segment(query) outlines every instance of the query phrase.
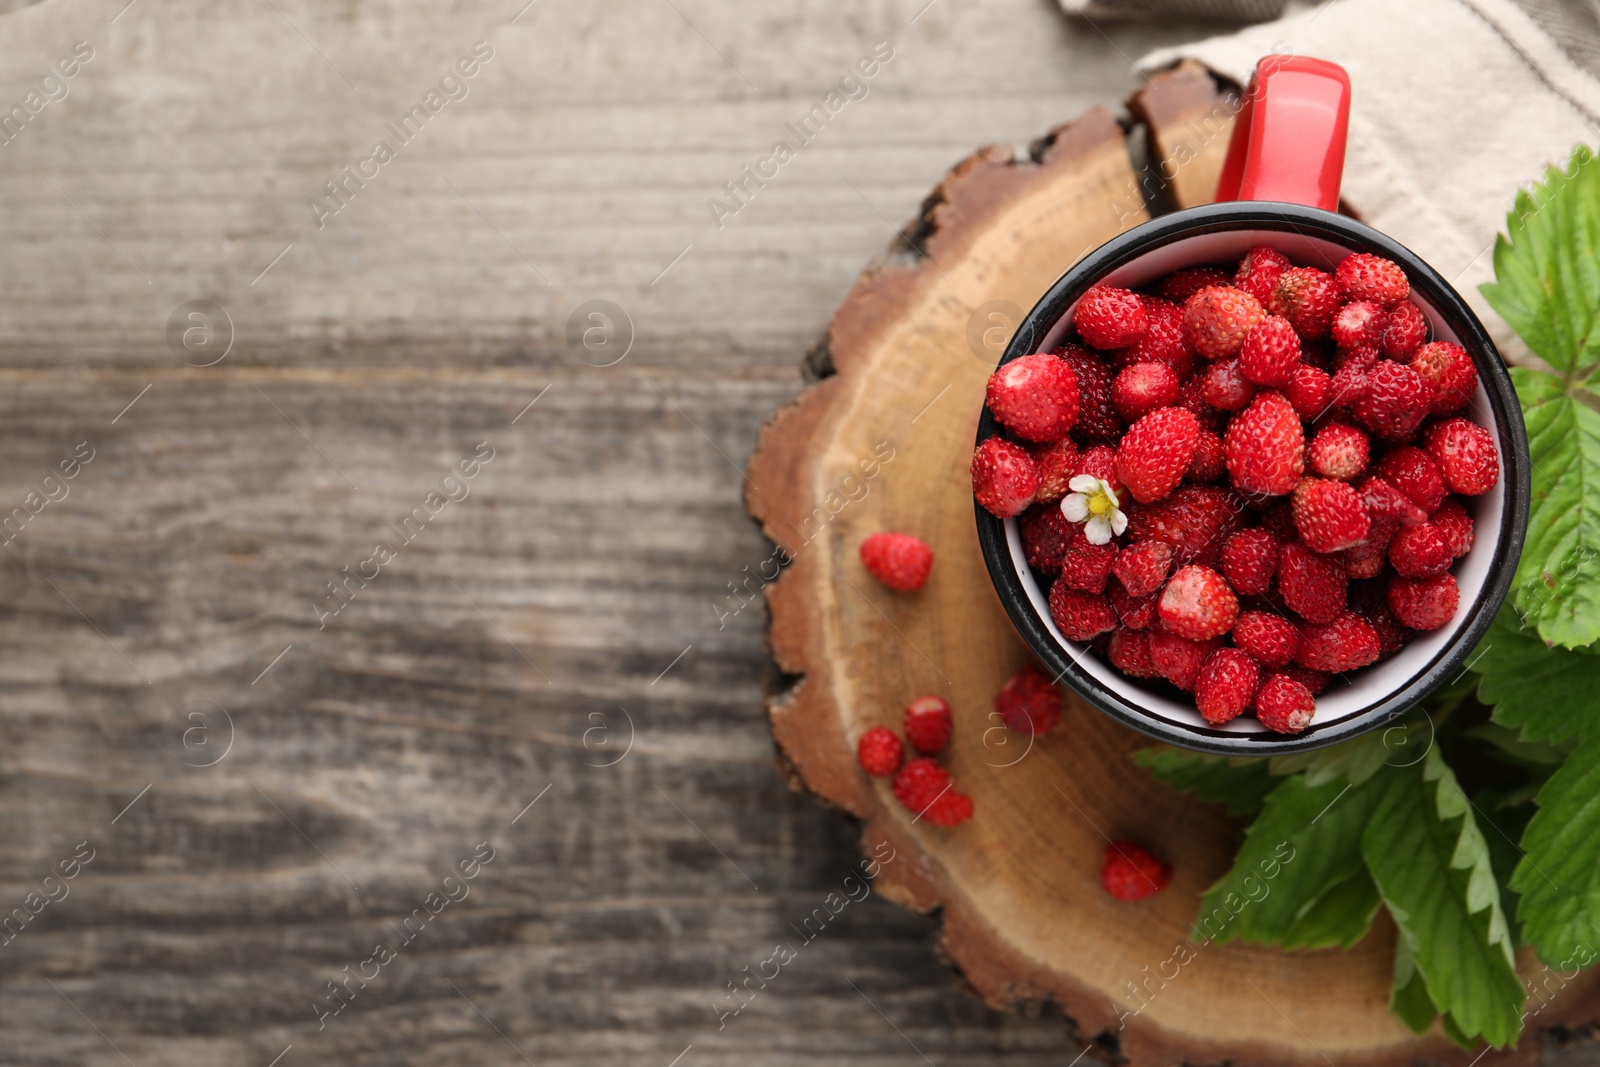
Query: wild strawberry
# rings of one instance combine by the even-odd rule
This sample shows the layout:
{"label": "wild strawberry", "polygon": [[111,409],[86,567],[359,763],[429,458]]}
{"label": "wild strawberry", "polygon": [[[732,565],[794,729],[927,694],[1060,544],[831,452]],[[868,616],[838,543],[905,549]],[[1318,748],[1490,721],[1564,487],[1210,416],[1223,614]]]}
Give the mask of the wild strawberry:
{"label": "wild strawberry", "polygon": [[1118,554],[1112,567],[1112,572],[1118,579],[1125,590],[1132,596],[1142,597],[1153,593],[1159,589],[1168,572],[1172,559],[1172,549],[1162,541],[1148,541],[1128,547]]}
{"label": "wild strawberry", "polygon": [[949,827],[961,824],[971,817],[973,806],[970,796],[956,792],[948,772],[931,758],[924,757],[908,762],[896,775],[893,788],[896,796],[907,809],[916,813],[916,818],[941,826]]}
{"label": "wild strawberry", "polygon": [[1111,397],[1113,378],[1110,368],[1096,355],[1084,347],[1070,344],[1056,351],[1073,371],[1078,389],[1079,401],[1078,417],[1072,432],[1075,438],[1087,442],[1115,439],[1121,432],[1122,424],[1113,407]]}
{"label": "wild strawberry", "polygon": [[1416,525],[1428,520],[1427,513],[1385,478],[1373,476],[1364,480],[1357,488],[1374,519],[1382,518],[1389,519],[1400,525]]}
{"label": "wild strawberry", "polygon": [[1002,687],[993,699],[993,707],[1007,727],[1015,731],[1043,737],[1054,728],[1061,718],[1062,696],[1049,677],[1036,667],[1030,664],[1017,671]]}
{"label": "wild strawberry", "polygon": [[925,820],[935,825],[948,828],[963,824],[971,818],[974,808],[974,802],[970,795],[960,793],[952,789],[936,799],[927,807],[922,816]]}
{"label": "wild strawberry", "polygon": [[910,702],[904,710],[903,727],[906,737],[916,751],[925,756],[931,756],[943,750],[947,745],[953,731],[953,719],[950,706],[942,697],[930,695],[917,698]]}
{"label": "wild strawberry", "polygon": [[1340,348],[1369,348],[1376,351],[1380,344],[1384,328],[1388,320],[1388,312],[1380,305],[1367,301],[1356,301],[1345,305],[1336,312],[1330,327],[1330,335]]}
{"label": "wild strawberry", "polygon": [[1143,303],[1138,295],[1126,289],[1104,286],[1095,286],[1085,293],[1074,310],[1073,324],[1079,335],[1087,344],[1097,349],[1106,350],[1121,348],[1138,342],[1147,331],[1148,321]]}
{"label": "wild strawberry", "polygon": [[1362,395],[1349,406],[1356,419],[1372,433],[1389,441],[1402,442],[1410,439],[1429,412],[1434,399],[1433,388],[1410,367],[1391,361],[1380,361],[1378,365],[1366,374],[1366,387]]}
{"label": "wild strawberry", "polygon": [[1231,412],[1241,410],[1249,403],[1255,392],[1255,386],[1243,374],[1240,359],[1219,359],[1212,363],[1203,375],[1204,384],[1201,395],[1208,405],[1220,411]]}
{"label": "wild strawberry", "polygon": [[1313,720],[1315,709],[1315,699],[1307,686],[1285,674],[1281,673],[1271,676],[1261,684],[1255,699],[1257,719],[1268,729],[1278,733],[1295,734],[1303,731]]}
{"label": "wild strawberry", "polygon": [[1290,542],[1281,549],[1277,580],[1279,591],[1286,605],[1309,622],[1319,624],[1332,622],[1346,606],[1348,579],[1337,562],[1317,554],[1302,544]]}
{"label": "wild strawberry", "polygon": [[991,437],[980,444],[975,452],[971,466],[974,494],[979,504],[995,516],[1003,518],[1018,515],[1034,500],[1039,484],[1039,470],[1032,457],[1020,446],[998,437]]}
{"label": "wild strawberry", "polygon": [[1384,456],[1375,466],[1374,473],[1392,485],[1430,516],[1441,505],[1448,494],[1448,490],[1439,467],[1429,455],[1420,449],[1408,446],[1396,449]]}
{"label": "wild strawberry", "polygon": [[1232,632],[1232,638],[1236,647],[1246,653],[1260,665],[1268,667],[1281,667],[1291,663],[1299,642],[1299,632],[1291,622],[1277,614],[1261,611],[1250,611],[1240,615]]}
{"label": "wild strawberry", "polygon": [[1429,330],[1428,320],[1425,315],[1416,305],[1409,302],[1401,302],[1390,309],[1380,340],[1380,346],[1385,355],[1400,362],[1410,362],[1413,355],[1426,340]]}
{"label": "wild strawberry", "polygon": [[1434,342],[1420,346],[1408,365],[1433,389],[1434,397],[1430,410],[1434,416],[1448,415],[1463,408],[1471,401],[1478,384],[1478,376],[1472,359],[1461,346],[1447,342]]}
{"label": "wild strawberry", "polygon": [[1191,691],[1207,657],[1221,645],[1218,640],[1194,641],[1179,636],[1161,627],[1154,627],[1147,631],[1151,662],[1164,678],[1183,691]]}
{"label": "wild strawberry", "polygon": [[1334,278],[1345,299],[1353,301],[1371,301],[1386,307],[1405,299],[1409,295],[1410,287],[1403,269],[1392,261],[1367,253],[1354,253],[1342,260],[1336,269]]}
{"label": "wild strawberry", "polygon": [[1235,355],[1239,351],[1250,328],[1264,317],[1262,305],[1254,296],[1229,286],[1219,286],[1200,291],[1188,299],[1184,306],[1184,328],[1187,339],[1198,354],[1208,360]]}
{"label": "wild strawberry", "polygon": [[1319,476],[1344,481],[1352,481],[1364,471],[1370,458],[1370,445],[1367,435],[1358,429],[1345,423],[1331,422],[1319,429],[1307,448],[1307,458],[1311,470]]}
{"label": "wild strawberry", "polygon": [[1378,636],[1380,650],[1378,660],[1392,656],[1408,645],[1414,636],[1414,632],[1403,624],[1388,608],[1386,602],[1363,615]]}
{"label": "wild strawberry", "polygon": [[[1352,547],[1338,554],[1339,560],[1347,576],[1353,579],[1373,578],[1380,574],[1387,563],[1387,549],[1395,534],[1401,527],[1399,520],[1388,515],[1375,513],[1369,510],[1371,520],[1368,535],[1361,544]],[[1415,507],[1407,502],[1407,507]]]}
{"label": "wild strawberry", "polygon": [[1303,363],[1297,367],[1285,393],[1301,420],[1310,421],[1319,417],[1328,409],[1333,399],[1333,381],[1325,371]]}
{"label": "wild strawberry", "polygon": [[1364,374],[1374,369],[1382,357],[1377,345],[1359,345],[1348,347],[1341,347],[1336,350],[1330,364],[1336,372],[1353,363]]}
{"label": "wild strawberry", "polygon": [[1445,420],[1429,428],[1424,435],[1424,448],[1439,468],[1443,481],[1451,491],[1466,496],[1480,495],[1495,485],[1499,476],[1498,454],[1493,436],[1488,430],[1465,418],[1457,417]]}
{"label": "wild strawberry", "polygon": [[1120,627],[1112,635],[1106,648],[1109,661],[1124,674],[1136,678],[1157,678],[1162,676],[1154,666],[1150,657],[1148,635],[1140,631]]}
{"label": "wild strawberry", "polygon": [[1461,558],[1472,549],[1474,532],[1473,521],[1461,504],[1453,499],[1449,499],[1435,512],[1430,521],[1451,551],[1453,558]]}
{"label": "wild strawberry", "polygon": [[1328,623],[1308,625],[1302,628],[1299,645],[1295,654],[1295,662],[1303,666],[1332,673],[1341,673],[1365,666],[1376,660],[1380,651],[1379,639],[1375,631],[1367,621],[1353,612],[1344,611]]}
{"label": "wild strawberry", "polygon": [[1167,887],[1172,877],[1171,867],[1157,859],[1144,847],[1134,842],[1124,840],[1111,842],[1104,852],[1101,871],[1101,883],[1106,892],[1119,901],[1132,902],[1145,899]]}
{"label": "wild strawberry", "polygon": [[1287,387],[1300,363],[1301,349],[1300,338],[1288,320],[1278,316],[1269,316],[1250,329],[1240,350],[1239,359],[1240,369],[1244,377],[1256,384],[1279,388]]}
{"label": "wild strawberry", "polygon": [[1019,530],[1026,559],[1030,567],[1050,576],[1058,575],[1068,551],[1082,539],[1082,527],[1067,520],[1056,505],[1039,504],[1029,508],[1019,519]]}
{"label": "wild strawberry", "polygon": [[1387,557],[1399,575],[1409,578],[1423,578],[1435,576],[1448,570],[1454,558],[1451,549],[1431,522],[1400,529],[1389,543]]}
{"label": "wild strawberry", "polygon": [[1290,267],[1281,274],[1266,304],[1269,313],[1287,318],[1300,336],[1308,340],[1328,336],[1332,319],[1341,304],[1339,289],[1332,276],[1318,269],[1309,267]]}
{"label": "wild strawberry", "polygon": [[1165,407],[1149,413],[1130,426],[1117,449],[1116,467],[1118,477],[1140,503],[1149,503],[1167,496],[1178,486],[1193,458],[1199,431],[1198,422],[1190,412],[1177,407]]}
{"label": "wild strawberry", "polygon": [[1089,475],[1106,481],[1119,491],[1119,496],[1125,499],[1127,495],[1116,472],[1116,449],[1108,445],[1097,445],[1081,452],[1074,476]]}
{"label": "wild strawberry", "polygon": [[1133,364],[1120,372],[1113,383],[1112,400],[1117,413],[1124,421],[1132,423],[1151,411],[1174,404],[1178,397],[1180,380],[1171,367],[1163,363],[1143,362]]}
{"label": "wild strawberry", "polygon": [[1058,578],[1051,587],[1048,599],[1051,617],[1064,637],[1071,641],[1086,641],[1115,628],[1118,620],[1106,597],[1077,591]]}
{"label": "wild strawberry", "polygon": [[1178,570],[1164,588],[1158,606],[1158,612],[1165,628],[1178,636],[1197,642],[1220,636],[1231,630],[1239,611],[1237,596],[1222,575],[1205,566],[1187,565]]}
{"label": "wild strawberry", "polygon": [[1251,494],[1282,495],[1290,492],[1303,473],[1305,444],[1301,421],[1291,404],[1278,392],[1262,392],[1232,421],[1224,438],[1226,464],[1236,489]]}
{"label": "wild strawberry", "polygon": [[1099,594],[1104,591],[1118,553],[1117,545],[1113,542],[1097,545],[1084,539],[1077,542],[1064,558],[1059,581],[1069,588],[1088,593]]}
{"label": "wild strawberry", "polygon": [[1412,629],[1422,631],[1437,629],[1451,621],[1459,605],[1459,591],[1454,577],[1449,572],[1429,578],[1415,578],[1396,577],[1391,580],[1387,593],[1388,605],[1401,622]]}
{"label": "wild strawberry", "polygon": [[998,367],[987,383],[986,404],[999,422],[1028,441],[1053,441],[1066,435],[1076,421],[1079,401],[1075,377],[1071,368],[1065,361],[1047,352],[1020,357]]}
{"label": "wild strawberry", "polygon": [[1369,365],[1363,359],[1351,359],[1343,361],[1333,376],[1330,387],[1330,406],[1343,411],[1352,411],[1365,395],[1368,388]]}
{"label": "wild strawberry", "polygon": [[1210,431],[1202,428],[1198,434],[1194,456],[1184,477],[1185,481],[1197,484],[1205,484],[1217,482],[1226,473],[1225,454],[1221,437]]}
{"label": "wild strawberry", "polygon": [[1250,656],[1235,648],[1223,648],[1211,653],[1197,677],[1194,690],[1196,705],[1203,719],[1211,725],[1222,725],[1240,715],[1253,701],[1260,674],[1258,665]]}
{"label": "wild strawberry", "polygon": [[920,589],[926,580],[934,561],[933,552],[926,543],[913,536],[901,533],[881,532],[868,536],[859,546],[859,556],[866,570],[882,584],[898,591],[911,592]]}
{"label": "wild strawberry", "polygon": [[1027,449],[1037,465],[1040,480],[1035,499],[1039,504],[1056,503],[1070,491],[1068,484],[1074,475],[1078,459],[1078,449],[1070,438],[1062,438],[1056,441],[1031,447]]}
{"label": "wild strawberry", "polygon": [[1239,266],[1233,280],[1234,285],[1254,297],[1265,306],[1270,297],[1271,292],[1284,271],[1292,266],[1291,261],[1281,252],[1269,246],[1259,246],[1246,253]]}
{"label": "wild strawberry", "polygon": [[1279,561],[1279,542],[1271,533],[1260,527],[1242,529],[1230,536],[1223,543],[1220,559],[1220,569],[1236,592],[1245,596],[1259,596],[1268,592]]}
{"label": "wild strawberry", "polygon": [[1183,329],[1183,310],[1179,304],[1153,297],[1141,296],[1148,324],[1146,333],[1136,344],[1118,353],[1118,360],[1125,358],[1129,366],[1147,362],[1155,362],[1169,367],[1179,379],[1186,377],[1195,365],[1196,355],[1186,338]]}
{"label": "wild strawberry", "polygon": [[1214,267],[1202,266],[1180,270],[1164,278],[1158,287],[1159,294],[1165,299],[1181,306],[1194,294],[1208,288],[1229,286],[1233,281],[1226,272]]}
{"label": "wild strawberry", "polygon": [[1300,481],[1293,492],[1292,501],[1293,514],[1297,530],[1307,546],[1319,553],[1330,553],[1353,547],[1363,542],[1370,528],[1370,519],[1361,497],[1347,482],[1307,477]]}
{"label": "wild strawberry", "polygon": [[1150,540],[1162,540],[1172,547],[1175,564],[1214,560],[1223,540],[1238,528],[1243,504],[1236,495],[1220,487],[1204,486],[1180,486],[1170,497],[1147,506],[1135,505],[1127,511],[1129,522],[1127,533],[1129,542],[1135,544]]}
{"label": "wild strawberry", "polygon": [[1128,593],[1119,582],[1108,586],[1107,598],[1123,627],[1129,630],[1140,631],[1149,629],[1157,620],[1157,605],[1160,593],[1153,593],[1142,596],[1135,596]]}
{"label": "wild strawberry", "polygon": [[882,777],[893,775],[900,768],[903,758],[903,745],[899,738],[887,727],[875,726],[864,732],[858,740],[857,756],[860,767],[870,775]]}
{"label": "wild strawberry", "polygon": [[1189,411],[1194,414],[1201,429],[1210,432],[1217,432],[1222,424],[1222,413],[1208,402],[1205,397],[1207,375],[1202,373],[1191,377],[1181,385],[1178,399],[1174,405]]}
{"label": "wild strawberry", "polygon": [[1288,677],[1300,683],[1314,696],[1319,696],[1328,688],[1333,676],[1327,672],[1304,667],[1298,664],[1292,664],[1276,672]]}

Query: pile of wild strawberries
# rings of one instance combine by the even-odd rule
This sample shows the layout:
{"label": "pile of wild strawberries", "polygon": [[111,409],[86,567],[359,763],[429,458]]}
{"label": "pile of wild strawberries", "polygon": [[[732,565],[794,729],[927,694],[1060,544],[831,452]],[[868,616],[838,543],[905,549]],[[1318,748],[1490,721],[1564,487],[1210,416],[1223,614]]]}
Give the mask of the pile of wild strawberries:
{"label": "pile of wild strawberries", "polygon": [[1049,612],[1065,638],[1094,644],[1124,675],[1165,681],[1191,695],[1205,722],[1218,726],[1250,711],[1269,730],[1291,734],[1305,730],[1330,679],[1399,652],[1416,633],[1446,625],[1458,610],[1459,592],[1449,567],[1473,545],[1473,522],[1459,499],[1485,493],[1500,477],[1494,436],[1464,414],[1479,381],[1471,357],[1455,343],[1427,340],[1428,324],[1399,265],[1368,253],[1349,254],[1332,273],[1293,263],[1275,248],[1257,247],[1231,272],[1210,265],[1179,270],[1145,293],[1101,285],[1087,291],[1072,314],[1078,342],[1014,360],[998,369],[988,383],[986,405],[1011,438],[993,436],[978,446],[971,468],[977,502],[997,517],[1017,517],[1028,563],[1050,585]]}

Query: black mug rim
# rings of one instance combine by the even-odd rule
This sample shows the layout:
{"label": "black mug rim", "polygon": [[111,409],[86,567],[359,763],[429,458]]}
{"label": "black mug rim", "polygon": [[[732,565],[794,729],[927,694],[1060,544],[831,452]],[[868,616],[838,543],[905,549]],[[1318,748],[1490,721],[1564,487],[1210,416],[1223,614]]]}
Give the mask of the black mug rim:
{"label": "black mug rim", "polygon": [[[1235,201],[1190,208],[1153,219],[1106,242],[1067,269],[1022,320],[996,367],[1032,352],[1068,309],[1092,284],[1128,262],[1176,240],[1211,233],[1245,229],[1290,232],[1382,256],[1401,264],[1414,291],[1448,323],[1472,358],[1488,397],[1502,449],[1504,487],[1496,560],[1474,601],[1459,608],[1472,614],[1456,635],[1400,688],[1353,714],[1293,736],[1261,732],[1247,734],[1180,724],[1138,708],[1082,670],[1048,630],[1022,587],[1006,538],[1005,523],[974,502],[980,546],[995,591],[1025,642],[1052,674],[1099,711],[1145,735],[1188,750],[1235,756],[1271,756],[1322,748],[1369,731],[1401,716],[1456,676],[1506,599],[1523,546],[1529,507],[1530,461],[1524,420],[1507,368],[1483,325],[1453,286],[1406,246],[1352,218],[1308,206],[1277,202]],[[979,417],[977,444],[1002,432],[986,406]]]}

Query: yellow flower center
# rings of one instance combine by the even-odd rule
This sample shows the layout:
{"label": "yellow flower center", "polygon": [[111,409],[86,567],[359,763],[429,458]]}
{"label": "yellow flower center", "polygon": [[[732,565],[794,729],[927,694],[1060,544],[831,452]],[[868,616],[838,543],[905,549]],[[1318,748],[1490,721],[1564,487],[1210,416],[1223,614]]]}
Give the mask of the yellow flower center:
{"label": "yellow flower center", "polygon": [[1105,517],[1111,514],[1115,507],[1114,503],[1103,490],[1088,495],[1087,502],[1090,515],[1094,517]]}

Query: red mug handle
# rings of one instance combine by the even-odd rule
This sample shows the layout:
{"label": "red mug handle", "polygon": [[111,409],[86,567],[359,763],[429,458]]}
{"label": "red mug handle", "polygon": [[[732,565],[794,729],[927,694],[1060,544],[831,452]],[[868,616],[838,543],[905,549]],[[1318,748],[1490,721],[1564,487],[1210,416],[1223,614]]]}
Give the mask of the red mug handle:
{"label": "red mug handle", "polygon": [[1267,56],[1260,61],[1236,119],[1215,197],[1219,201],[1241,200],[1290,202],[1336,212],[1346,149],[1351,89],[1347,71],[1333,62],[1300,56]]}

